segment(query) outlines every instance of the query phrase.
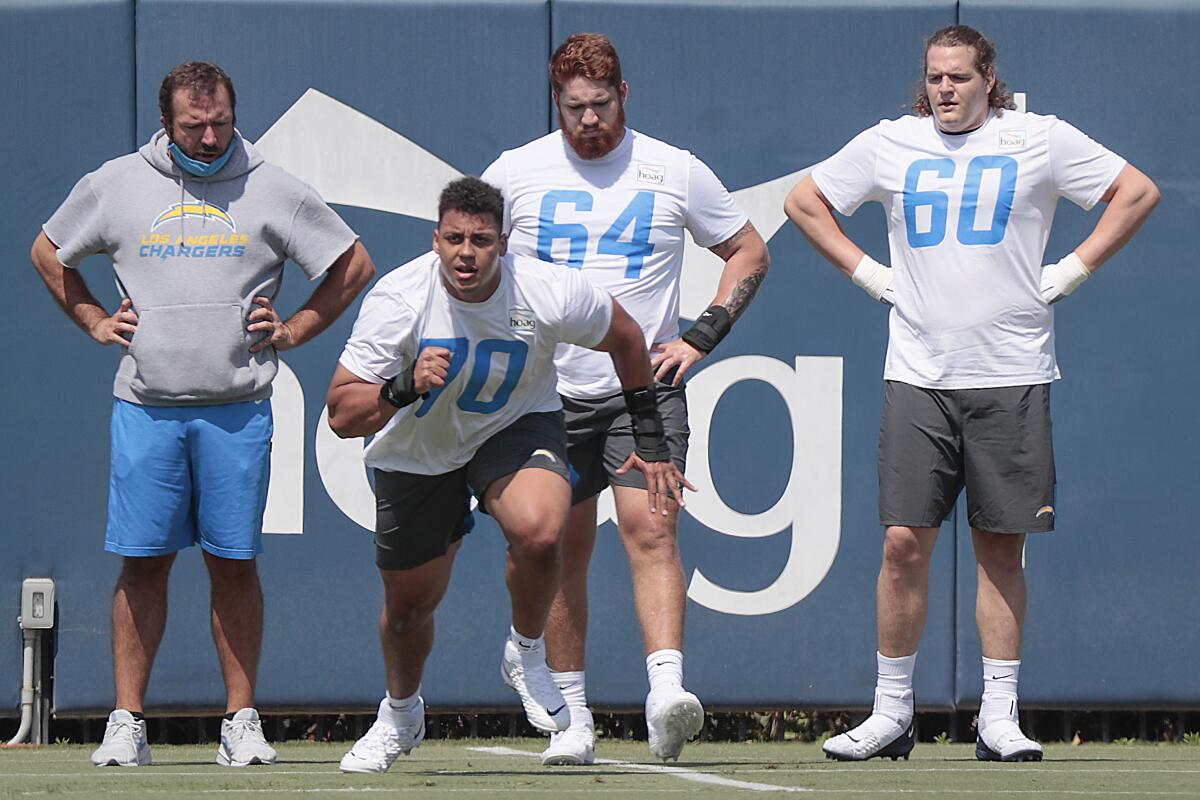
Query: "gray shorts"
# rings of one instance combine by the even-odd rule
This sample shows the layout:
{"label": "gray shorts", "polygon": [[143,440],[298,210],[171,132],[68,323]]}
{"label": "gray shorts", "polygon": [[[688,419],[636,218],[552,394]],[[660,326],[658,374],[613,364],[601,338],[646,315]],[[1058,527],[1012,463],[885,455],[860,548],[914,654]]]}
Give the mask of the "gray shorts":
{"label": "gray shorts", "polygon": [[566,438],[562,411],[530,413],[521,417],[486,441],[467,464],[448,473],[431,475],[375,470],[375,489],[377,501],[376,541],[376,564],[380,569],[395,570],[412,569],[444,555],[452,544],[473,529],[474,521],[469,499],[473,493],[481,499],[492,482],[525,468],[539,468],[554,472],[569,480],[566,458]]}
{"label": "gray shorts", "polygon": [[[582,400],[562,397],[567,426],[568,456],[573,474],[572,504],[577,504],[598,494],[608,485],[647,489],[644,474],[635,469],[621,476],[615,473],[635,449],[631,418],[626,410],[623,395],[618,394],[606,398]],[[685,388],[657,382],[656,389],[659,412],[663,420],[666,437],[673,461],[681,472],[685,469],[689,433]]]}
{"label": "gray shorts", "polygon": [[878,456],[880,522],[886,526],[937,527],[946,519],[965,483],[967,494],[968,521],[972,528],[995,533],[1046,532],[1054,529],[1055,474],[1051,430],[1049,384],[979,389],[946,390],[926,389],[895,381],[886,381]]}

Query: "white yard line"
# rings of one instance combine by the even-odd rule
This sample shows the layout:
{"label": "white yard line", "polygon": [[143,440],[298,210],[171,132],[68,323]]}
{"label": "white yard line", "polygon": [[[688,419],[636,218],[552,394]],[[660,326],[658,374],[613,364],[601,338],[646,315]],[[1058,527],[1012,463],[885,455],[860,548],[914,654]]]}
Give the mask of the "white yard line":
{"label": "white yard line", "polygon": [[[635,771],[657,774],[665,774],[689,781],[750,791],[765,792],[785,792],[794,793],[812,791],[804,787],[792,787],[736,780],[685,768],[662,765],[644,764],[605,759],[597,759],[595,763]],[[473,747],[467,749],[472,751],[497,755],[532,757],[539,757],[538,753],[504,747]]]}
{"label": "white yard line", "polygon": [[[971,795],[980,794],[1033,795],[1040,794],[1121,797],[1127,796],[1184,797],[1196,797],[1198,793],[1185,791],[1109,790],[1099,789],[1077,790],[1017,789],[893,789],[838,789],[783,786],[736,780],[685,768],[634,763],[598,758],[595,764],[658,774],[670,774],[682,779],[752,791],[860,794],[866,795],[885,794],[930,794]],[[842,773],[861,775],[880,770],[840,766],[832,769],[789,768],[781,766],[776,775],[797,773],[831,775]],[[1099,768],[1079,771],[1084,775],[1092,773],[1194,774],[1200,774],[1200,770],[1153,769],[1145,770]],[[468,750],[495,755],[537,757],[537,753],[505,747],[473,747]],[[940,768],[904,768],[902,772],[976,772],[995,771],[982,766],[976,767]],[[1059,773],[1070,770],[1039,767],[1025,767],[1018,768],[1021,773],[1034,772]],[[769,770],[754,769],[755,773]]]}

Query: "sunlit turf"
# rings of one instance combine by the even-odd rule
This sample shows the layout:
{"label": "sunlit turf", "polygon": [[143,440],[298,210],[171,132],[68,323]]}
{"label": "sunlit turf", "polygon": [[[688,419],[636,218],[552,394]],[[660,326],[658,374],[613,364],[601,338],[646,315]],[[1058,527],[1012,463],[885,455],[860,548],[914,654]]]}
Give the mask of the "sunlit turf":
{"label": "sunlit turf", "polygon": [[1048,745],[1044,762],[1023,764],[982,763],[975,760],[973,744],[919,744],[910,761],[878,761],[850,764],[825,761],[818,745],[790,743],[695,743],[688,746],[679,763],[664,766],[652,760],[643,742],[600,740],[597,755],[601,762],[586,768],[542,768],[535,756],[546,740],[526,739],[430,740],[381,775],[342,775],[337,763],[349,744],[286,743],[278,746],[280,761],[274,766],[231,769],[214,764],[216,745],[153,746],[154,766],[133,769],[95,768],[87,761],[91,746],[68,745],[0,750],[0,797],[145,798],[312,796],[358,794],[389,794],[408,797],[515,798],[589,795],[619,797],[670,796],[745,797],[802,794],[824,797],[863,797],[895,795],[975,798],[1200,797],[1200,747],[1177,744]]}

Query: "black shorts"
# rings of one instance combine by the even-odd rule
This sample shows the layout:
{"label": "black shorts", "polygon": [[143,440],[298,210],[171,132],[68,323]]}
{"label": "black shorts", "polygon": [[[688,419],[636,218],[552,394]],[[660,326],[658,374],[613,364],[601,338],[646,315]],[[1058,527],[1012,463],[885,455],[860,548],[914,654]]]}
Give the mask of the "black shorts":
{"label": "black shorts", "polygon": [[[626,409],[623,394],[597,399],[577,399],[562,397],[567,426],[568,458],[575,476],[572,492],[572,505],[577,504],[598,494],[608,485],[647,489],[644,474],[634,469],[623,475],[615,474],[635,449],[632,421]],[[685,469],[689,433],[685,388],[660,382],[656,384],[657,401],[672,459],[681,473]]]}
{"label": "black shorts", "polygon": [[921,388],[897,381],[886,381],[878,456],[880,522],[886,526],[937,527],[946,519],[965,483],[967,493],[968,523],[975,529],[998,533],[1043,532],[1053,530],[1055,477],[1051,429],[1049,384],[977,389],[943,390]]}
{"label": "black shorts", "polygon": [[431,475],[375,470],[375,490],[377,501],[376,534],[376,564],[382,570],[412,569],[444,555],[452,545],[473,529],[474,520],[470,505],[471,494],[481,498],[493,481],[527,468],[540,468],[555,472],[568,481],[565,428],[562,411],[528,413],[488,439],[467,464],[448,473]]}

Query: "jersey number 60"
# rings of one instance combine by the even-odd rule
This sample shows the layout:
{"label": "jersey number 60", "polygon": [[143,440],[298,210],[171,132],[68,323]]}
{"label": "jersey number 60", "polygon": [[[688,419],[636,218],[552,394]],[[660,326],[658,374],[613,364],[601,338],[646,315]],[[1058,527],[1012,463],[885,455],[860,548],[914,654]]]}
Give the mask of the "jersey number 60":
{"label": "jersey number 60", "polygon": [[[1018,165],[1015,159],[1007,156],[977,156],[968,162],[961,197],[961,206],[958,213],[957,240],[964,245],[994,245],[1003,240],[1011,211],[1018,173]],[[917,187],[923,173],[931,172],[941,179],[954,178],[955,162],[948,158],[916,160],[910,165],[906,173],[903,200],[908,243],[913,249],[939,245],[945,237],[948,212],[949,196],[945,192],[933,190],[918,191]],[[999,170],[999,186],[990,226],[982,229],[975,227],[981,182],[986,171]],[[929,231],[919,232],[917,224],[917,208],[930,207]]]}

